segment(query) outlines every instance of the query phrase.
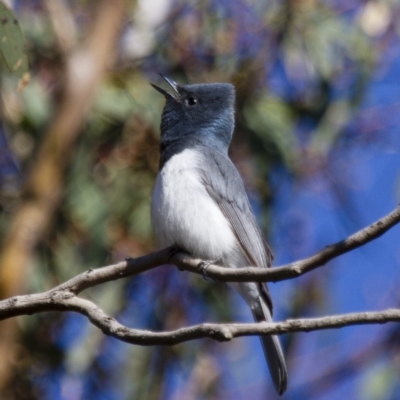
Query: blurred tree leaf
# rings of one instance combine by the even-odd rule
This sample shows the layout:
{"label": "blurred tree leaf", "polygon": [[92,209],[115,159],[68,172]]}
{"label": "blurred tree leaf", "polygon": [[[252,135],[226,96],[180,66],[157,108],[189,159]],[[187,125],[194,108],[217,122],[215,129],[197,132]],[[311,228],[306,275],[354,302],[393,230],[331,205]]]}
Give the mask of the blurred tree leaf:
{"label": "blurred tree leaf", "polygon": [[384,365],[378,365],[368,372],[362,381],[362,384],[360,388],[360,396],[362,399],[369,400],[387,399],[390,393],[392,392],[395,380],[398,372],[393,370],[390,366]]}
{"label": "blurred tree leaf", "polygon": [[243,113],[247,124],[261,140],[267,149],[272,141],[280,151],[287,166],[292,166],[294,160],[295,138],[293,132],[294,116],[289,107],[284,102],[277,98],[270,96],[264,96],[257,101],[246,104]]}
{"label": "blurred tree leaf", "polygon": [[315,131],[310,143],[309,147],[312,154],[327,155],[340,135],[343,127],[348,121],[351,115],[351,104],[345,100],[339,100],[330,103],[324,115]]}
{"label": "blurred tree leaf", "polygon": [[18,22],[13,13],[0,1],[0,39],[1,69],[2,74],[6,72],[19,78],[18,85],[19,90],[22,90],[29,81],[28,57],[25,53],[24,46],[24,38]]}

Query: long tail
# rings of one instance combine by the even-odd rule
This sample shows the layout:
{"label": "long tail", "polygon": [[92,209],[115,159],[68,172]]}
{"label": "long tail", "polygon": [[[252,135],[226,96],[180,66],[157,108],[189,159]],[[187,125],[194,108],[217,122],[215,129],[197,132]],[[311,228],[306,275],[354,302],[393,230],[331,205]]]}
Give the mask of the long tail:
{"label": "long tail", "polygon": [[[267,335],[263,336],[260,336],[260,339],[271,376],[274,385],[279,395],[281,395],[287,390],[287,370],[281,346],[277,336],[273,335]],[[256,307],[253,311],[253,316],[256,322],[272,322],[272,316],[266,301],[263,296],[259,296],[259,307]]]}

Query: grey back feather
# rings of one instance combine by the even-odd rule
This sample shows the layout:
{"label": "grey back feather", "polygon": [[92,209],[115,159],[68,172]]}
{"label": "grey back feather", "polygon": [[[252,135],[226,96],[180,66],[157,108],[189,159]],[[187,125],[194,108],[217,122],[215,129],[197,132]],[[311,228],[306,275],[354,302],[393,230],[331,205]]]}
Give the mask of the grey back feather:
{"label": "grey back feather", "polygon": [[263,268],[270,267],[272,260],[272,253],[269,247],[263,238],[252,213],[242,180],[239,174],[229,158],[213,149],[207,148],[198,151],[201,154],[208,154],[200,166],[204,185],[206,186],[208,192],[213,199],[220,207],[225,216],[229,221],[246,256],[251,266],[257,266]]}

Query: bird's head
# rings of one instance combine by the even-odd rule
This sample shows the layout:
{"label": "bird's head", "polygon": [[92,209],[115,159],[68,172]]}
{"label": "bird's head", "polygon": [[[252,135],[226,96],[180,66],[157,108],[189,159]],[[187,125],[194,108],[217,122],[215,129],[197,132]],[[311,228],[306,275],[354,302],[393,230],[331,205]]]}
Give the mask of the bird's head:
{"label": "bird's head", "polygon": [[235,93],[234,88],[231,84],[223,83],[218,83],[187,85],[180,85],[165,76],[161,75],[171,87],[173,91],[167,91],[153,84],[152,85],[155,89],[165,96],[166,102],[162,115],[161,126],[161,141],[174,141],[189,137],[196,140],[205,145],[210,145],[226,152],[231,140],[234,127],[234,111]]}

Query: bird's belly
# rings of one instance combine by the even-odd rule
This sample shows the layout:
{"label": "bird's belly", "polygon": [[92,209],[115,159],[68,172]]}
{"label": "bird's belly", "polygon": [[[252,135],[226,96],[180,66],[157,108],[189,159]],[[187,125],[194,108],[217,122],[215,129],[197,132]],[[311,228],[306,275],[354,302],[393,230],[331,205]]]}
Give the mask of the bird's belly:
{"label": "bird's belly", "polygon": [[196,153],[190,150],[185,151],[171,158],[160,172],[157,177],[153,193],[151,211],[153,228],[162,246],[177,245],[191,254],[200,258],[213,260],[222,258],[236,248],[237,242],[229,222],[223,214],[216,202],[211,198],[202,182],[200,177],[196,170]]}

